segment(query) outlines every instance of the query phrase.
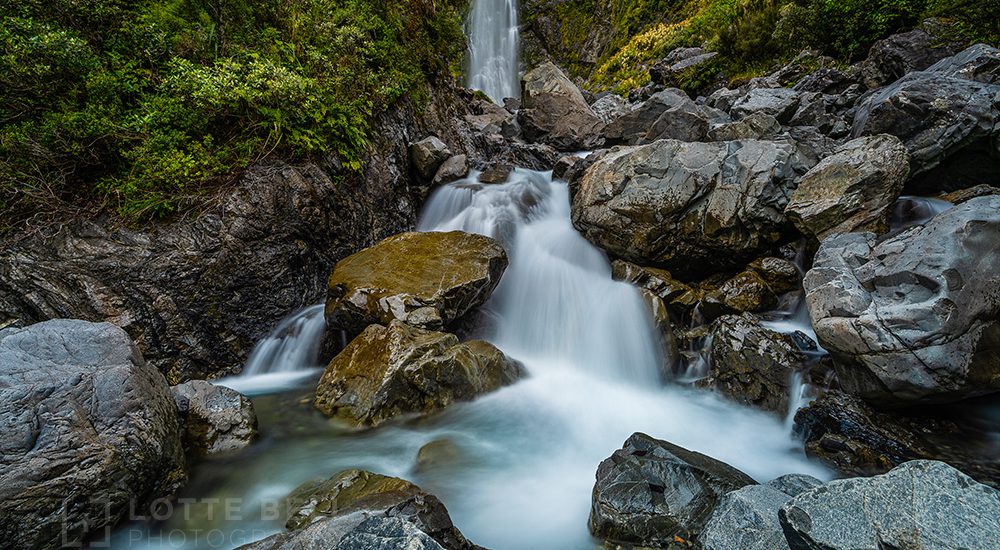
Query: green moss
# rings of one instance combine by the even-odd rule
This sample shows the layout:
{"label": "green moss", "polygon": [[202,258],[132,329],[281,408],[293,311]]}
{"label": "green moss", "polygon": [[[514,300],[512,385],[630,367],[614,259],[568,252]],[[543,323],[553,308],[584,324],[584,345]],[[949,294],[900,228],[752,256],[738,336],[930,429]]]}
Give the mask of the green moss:
{"label": "green moss", "polygon": [[465,46],[459,13],[467,6],[466,0],[391,0],[382,3],[369,0],[150,0],[138,3],[119,0],[0,0],[0,199],[6,223],[60,205],[108,205],[131,219],[169,213],[201,197],[211,186],[230,181],[248,164],[267,158],[297,160],[334,153],[348,169],[358,170],[368,142],[368,120],[404,95],[426,100],[427,79],[457,66]]}

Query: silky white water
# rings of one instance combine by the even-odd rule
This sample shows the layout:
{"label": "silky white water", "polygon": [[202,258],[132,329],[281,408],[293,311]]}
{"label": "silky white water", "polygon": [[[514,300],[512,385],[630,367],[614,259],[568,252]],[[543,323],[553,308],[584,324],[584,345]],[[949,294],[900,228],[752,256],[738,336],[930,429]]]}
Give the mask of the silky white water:
{"label": "silky white water", "polygon": [[469,88],[481,90],[496,103],[501,104],[505,97],[520,97],[519,76],[519,55],[518,4],[517,0],[474,0],[466,25],[468,40],[467,84]]}
{"label": "silky white water", "polygon": [[[515,170],[506,184],[482,185],[474,177],[439,189],[426,206],[419,227],[424,230],[464,229],[498,237],[509,251],[510,264],[486,308],[490,322],[482,331],[487,338],[525,364],[530,376],[516,384],[426,418],[406,420],[358,433],[323,418],[308,402],[317,377],[310,377],[297,392],[255,397],[263,440],[244,452],[199,465],[184,497],[216,503],[211,519],[208,505],[197,505],[187,520],[180,513],[149,531],[131,525],[117,532],[115,547],[204,548],[234,547],[282,530],[283,519],[262,513],[302,482],[331,475],[345,468],[363,468],[410,480],[443,499],[458,527],[475,543],[495,549],[577,549],[598,547],[586,529],[596,466],[637,430],[723,460],[762,481],[793,471],[829,478],[825,469],[807,460],[779,418],[726,402],[711,393],[670,385],[661,374],[663,355],[645,307],[634,288],[611,280],[607,258],[571,228],[567,184],[551,180],[550,173]],[[447,456],[417,465],[417,453],[424,444],[445,439],[454,450]],[[224,520],[218,503],[238,502],[238,519]],[[206,533],[219,533],[211,544]]]}

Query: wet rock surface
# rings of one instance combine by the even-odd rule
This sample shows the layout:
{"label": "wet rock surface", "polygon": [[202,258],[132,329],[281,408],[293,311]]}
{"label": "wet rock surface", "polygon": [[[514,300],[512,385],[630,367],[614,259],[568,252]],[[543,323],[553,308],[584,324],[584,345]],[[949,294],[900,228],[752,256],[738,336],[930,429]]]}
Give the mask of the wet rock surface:
{"label": "wet rock surface", "polygon": [[245,396],[230,388],[214,385],[204,380],[196,380],[173,386],[171,390],[180,415],[184,431],[185,447],[196,455],[204,456],[235,451],[250,445],[257,438],[257,418],[251,401]]}
{"label": "wet rock surface", "polygon": [[343,330],[351,339],[371,324],[400,320],[417,327],[440,329],[486,301],[498,283],[508,262],[506,253],[501,245],[492,239],[479,235],[455,231],[443,233],[401,233],[337,262],[329,279],[326,312],[328,330]]}
{"label": "wet rock surface", "polygon": [[689,541],[701,532],[712,511],[726,493],[756,483],[743,473],[717,460],[637,432],[627,440],[622,448],[600,464],[593,493],[590,527],[593,534],[610,542],[646,546],[666,546],[678,536]]}
{"label": "wet rock surface", "polygon": [[794,147],[786,143],[749,140],[707,143],[688,143],[672,140],[661,140],[645,146],[614,148],[596,160],[578,180],[572,206],[573,223],[587,239],[615,256],[642,264],[660,266],[683,275],[740,266],[780,240],[787,221],[783,213],[795,184],[795,179],[809,168],[799,157]]}
{"label": "wet rock surface", "polygon": [[821,240],[832,234],[865,231],[881,234],[888,230],[892,207],[900,194],[909,173],[909,155],[898,137],[887,135],[879,135],[852,140],[837,149],[803,176],[794,192],[785,212],[800,231]]}
{"label": "wet rock surface", "polygon": [[897,467],[887,474],[874,477],[834,481],[796,496],[781,508],[779,517],[790,547],[794,550],[880,550],[889,548],[984,549],[993,548],[1000,535],[1000,494],[997,490],[978,483],[944,463],[931,461],[912,461]]}
{"label": "wet rock surface", "polygon": [[981,482],[1000,488],[1000,465],[997,461],[998,451],[991,435],[975,422],[970,422],[968,412],[960,407],[957,411],[924,407],[914,410],[894,412],[878,411],[858,398],[839,391],[828,391],[795,414],[795,432],[804,438],[806,453],[846,476],[869,476],[884,473],[908,460],[927,459],[943,461]]}
{"label": "wet rock surface", "polygon": [[328,479],[308,482],[295,489],[287,498],[290,515],[287,526],[291,531],[274,535],[263,540],[241,547],[246,550],[324,549],[355,550],[385,549],[414,550],[424,549],[471,550],[481,548],[468,541],[453,523],[447,510],[439,500],[408,481],[361,470],[344,470]]}
{"label": "wet rock surface", "polygon": [[476,340],[460,343],[456,335],[413,328],[394,320],[389,326],[371,325],[332,360],[323,375],[316,390],[316,407],[326,414],[338,417],[360,425],[376,425],[399,415],[432,412],[455,402],[465,401],[512,383],[523,375],[523,367],[489,343]]}
{"label": "wet rock surface", "polygon": [[170,495],[185,478],[180,424],[170,390],[162,374],[146,363],[126,333],[115,325],[74,320],[52,320],[24,328],[0,330],[0,432],[0,541],[13,548],[55,548],[84,542],[90,535],[99,535],[123,518],[131,505],[138,509],[155,499]]}
{"label": "wet rock surface", "polygon": [[996,266],[1000,259],[1000,196],[979,197],[943,212],[924,225],[912,228],[880,243],[872,233],[839,234],[824,241],[804,281],[808,306],[820,343],[837,358],[837,371],[842,387],[882,406],[951,401],[1000,391],[1000,355],[997,344],[1000,333],[996,313],[998,306]]}

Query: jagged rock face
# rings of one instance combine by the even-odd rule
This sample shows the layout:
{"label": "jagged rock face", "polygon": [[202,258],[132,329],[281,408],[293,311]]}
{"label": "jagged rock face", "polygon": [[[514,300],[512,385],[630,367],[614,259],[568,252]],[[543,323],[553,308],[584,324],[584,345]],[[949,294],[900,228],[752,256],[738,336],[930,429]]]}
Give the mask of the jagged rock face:
{"label": "jagged rock face", "polygon": [[414,143],[410,145],[410,152],[413,164],[417,172],[426,180],[430,180],[436,173],[438,169],[452,154],[445,143],[435,136],[430,136]]}
{"label": "jagged rock face", "polygon": [[593,493],[590,526],[593,534],[610,542],[659,547],[674,542],[675,535],[690,541],[701,532],[711,512],[726,493],[755,483],[749,476],[717,460],[637,432],[627,440],[622,448],[600,464]]}
{"label": "jagged rock face", "polygon": [[792,373],[803,370],[807,363],[807,358],[788,335],[776,332],[763,327],[753,315],[745,314],[740,316],[722,316],[714,322],[711,329],[711,345],[709,357],[710,378],[705,384],[716,389],[730,399],[783,415],[788,412],[789,387]]}
{"label": "jagged rock face", "polygon": [[687,143],[671,140],[661,140],[645,146],[614,148],[598,158],[576,182],[572,205],[573,223],[588,240],[615,256],[646,265],[661,266],[682,277],[739,267],[779,241],[787,223],[783,211],[794,187],[796,178],[810,168],[800,160],[794,146],[788,143],[749,140],[707,143]]}
{"label": "jagged rock face", "polygon": [[886,474],[870,478],[860,478],[834,481],[796,496],[780,509],[779,518],[790,547],[794,550],[880,550],[887,548],[937,549],[948,550],[994,548],[1000,537],[1000,491],[978,483],[944,463],[931,461],[912,461],[898,467]]}
{"label": "jagged rock face", "polygon": [[867,59],[859,65],[862,80],[868,88],[875,89],[893,82],[911,72],[924,70],[945,57],[952,56],[956,52],[947,45],[941,44],[941,40],[919,28],[905,33],[897,33],[875,43],[869,51]]}
{"label": "jagged rock face", "polygon": [[698,542],[704,550],[783,550],[788,548],[778,518],[778,509],[792,497],[767,485],[750,485],[725,494],[712,514]]}
{"label": "jagged rock face", "polygon": [[795,414],[795,432],[804,439],[806,455],[822,461],[845,476],[869,476],[884,473],[904,462],[916,459],[931,459],[945,462],[983,483],[996,487],[1000,486],[1000,465],[992,438],[978,431],[975,425],[963,420],[951,420],[948,412],[925,407],[915,411],[895,412],[877,411],[860,399],[839,391],[828,391]]}
{"label": "jagged rock face", "polygon": [[820,240],[832,234],[862,231],[869,231],[881,234],[887,232],[894,203],[899,196],[909,173],[909,155],[899,139],[889,134],[855,139],[836,149],[834,153],[821,161],[802,177],[785,212],[799,230]]}
{"label": "jagged rock face", "polygon": [[756,112],[750,114],[738,121],[721,124],[708,131],[707,138],[712,141],[728,141],[746,139],[762,139],[774,137],[780,134],[782,130],[780,123],[771,115],[761,112]]}
{"label": "jagged rock face", "polygon": [[469,400],[514,382],[523,375],[523,367],[486,341],[460,342],[454,334],[416,329],[394,320],[389,326],[371,325],[331,361],[319,383],[316,392],[316,406],[327,415],[338,417],[360,425],[376,425],[402,414],[426,413],[438,410],[456,402]]}
{"label": "jagged rock face", "polygon": [[1000,196],[979,197],[943,212],[927,223],[880,242],[870,233],[839,234],[824,241],[804,281],[808,306],[821,344],[837,358],[837,370],[842,386],[881,406],[950,401],[1000,391],[1000,295],[996,292],[1000,277],[995,267],[1000,261]]}
{"label": "jagged rock face", "polygon": [[180,423],[164,376],[146,363],[125,332],[110,324],[71,320],[52,320],[21,329],[0,330],[0,440],[0,540],[14,548],[57,548],[85,541],[91,535],[98,536],[121,519],[133,504],[135,511],[155,499],[169,495],[185,478]]}
{"label": "jagged rock face", "polygon": [[308,482],[295,489],[286,499],[290,514],[287,527],[292,531],[278,534],[240,548],[247,550],[277,550],[311,548],[350,550],[390,549],[413,550],[423,549],[472,550],[480,547],[470,543],[453,523],[447,510],[439,500],[408,481],[361,470],[345,470],[328,479]]}
{"label": "jagged rock face", "polygon": [[399,320],[416,327],[440,329],[486,301],[498,283],[508,263],[506,252],[496,240],[480,235],[454,231],[428,233],[410,232],[397,235],[339,261],[329,278],[326,310],[327,330],[343,330],[351,339],[372,323],[387,324],[393,320]]}
{"label": "jagged rock face", "polygon": [[683,141],[699,141],[707,135],[709,128],[709,120],[700,107],[682,91],[677,89],[667,89],[654,94],[646,101],[609,123],[603,133],[607,145],[637,145],[650,143],[659,139],[675,139]]}
{"label": "jagged rock face", "polygon": [[887,133],[899,137],[910,151],[913,180],[907,184],[911,193],[928,194],[942,190],[949,191],[980,184],[997,184],[1000,171],[996,136],[1000,134],[1000,85],[974,79],[990,80],[992,74],[1000,74],[1000,70],[990,71],[982,67],[997,54],[979,48],[943,60],[924,71],[911,73],[866,99],[859,107],[854,120],[853,136]]}
{"label": "jagged rock face", "polygon": [[798,110],[802,97],[801,93],[789,88],[754,88],[735,101],[729,111],[732,116],[738,120],[755,113],[762,113],[772,116],[782,123],[787,123]]}
{"label": "jagged rock face", "polygon": [[171,390],[181,416],[186,447],[195,455],[204,456],[235,451],[250,445],[257,437],[257,418],[251,401],[235,390],[221,386],[217,386],[202,380],[195,380],[172,387]]}
{"label": "jagged rock face", "polygon": [[530,140],[548,144],[562,151],[577,151],[591,148],[599,143],[599,134],[604,125],[593,112],[577,86],[570,81],[555,64],[547,62],[530,71],[523,77],[522,90],[522,107],[518,112],[518,119],[525,137]]}
{"label": "jagged rock face", "polygon": [[465,138],[453,121],[469,108],[455,91],[442,84],[430,94],[431,102],[419,111],[406,99],[372,121],[372,152],[361,173],[343,171],[333,156],[320,165],[260,165],[249,168],[234,189],[226,190],[218,205],[184,219],[151,224],[140,230],[119,229],[113,222],[73,221],[57,228],[35,228],[0,245],[0,327],[15,322],[22,325],[54,318],[76,318],[111,322],[127,330],[149,363],[161,370],[173,385],[190,379],[209,378],[239,370],[256,342],[280,320],[295,310],[322,301],[329,272],[336,261],[374,242],[412,227],[426,187],[414,185],[407,144],[435,133],[455,151],[477,156],[479,141]]}

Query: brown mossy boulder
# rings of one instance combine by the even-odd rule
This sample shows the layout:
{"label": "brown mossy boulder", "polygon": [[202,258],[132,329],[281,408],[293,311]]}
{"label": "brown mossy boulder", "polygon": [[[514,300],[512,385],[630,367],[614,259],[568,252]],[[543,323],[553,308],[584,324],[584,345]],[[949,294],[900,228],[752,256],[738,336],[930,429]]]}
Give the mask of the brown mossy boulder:
{"label": "brown mossy boulder", "polygon": [[328,293],[325,313],[328,331],[344,331],[350,339],[372,324],[388,324],[395,319],[413,326],[431,329],[441,329],[470,310],[486,301],[498,283],[508,263],[507,255],[499,243],[489,237],[457,231],[424,233],[408,232],[388,238],[337,263],[328,281]]}
{"label": "brown mossy boulder", "polygon": [[514,382],[523,374],[523,367],[491,344],[477,340],[461,343],[454,334],[413,328],[399,321],[394,321],[387,326],[371,325],[330,362],[316,389],[316,407],[328,416],[335,416],[359,425],[373,426],[403,414],[434,412],[454,402],[466,401]]}
{"label": "brown mossy boulder", "polygon": [[331,516],[351,508],[368,507],[377,507],[381,503],[393,502],[409,498],[422,492],[419,487],[405,480],[356,469],[350,469],[338,473],[328,479],[307,481],[295,489],[285,498],[288,508],[288,518],[285,525],[288,529],[298,529],[311,523],[324,516]]}

